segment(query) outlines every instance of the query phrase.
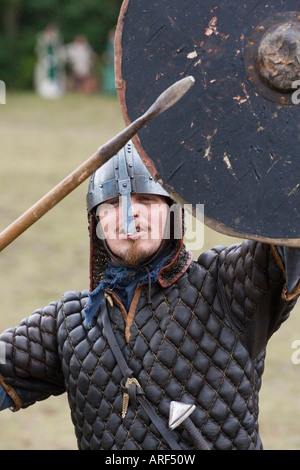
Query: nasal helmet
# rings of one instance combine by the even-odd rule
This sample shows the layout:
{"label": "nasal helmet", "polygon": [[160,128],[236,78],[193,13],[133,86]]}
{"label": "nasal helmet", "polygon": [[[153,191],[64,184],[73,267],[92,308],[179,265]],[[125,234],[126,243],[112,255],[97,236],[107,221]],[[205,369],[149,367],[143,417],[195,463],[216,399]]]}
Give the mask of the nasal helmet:
{"label": "nasal helmet", "polygon": [[87,197],[87,210],[89,212],[100,204],[118,196],[125,196],[128,194],[153,194],[170,197],[168,192],[152,177],[132,143],[130,140],[118,153],[96,171],[92,176],[90,180]]}
{"label": "nasal helmet", "polygon": [[87,198],[87,209],[89,217],[89,225],[91,244],[90,273],[90,288],[93,289],[97,286],[101,279],[101,275],[107,266],[109,251],[104,241],[98,238],[96,232],[96,226],[98,222],[96,218],[96,209],[99,205],[112,199],[121,196],[123,208],[127,208],[123,212],[123,230],[129,234],[134,232],[134,221],[131,204],[131,194],[153,194],[167,197],[171,204],[172,202],[169,193],[152,177],[132,143],[130,140],[120,151],[94,173],[91,177],[89,184]]}

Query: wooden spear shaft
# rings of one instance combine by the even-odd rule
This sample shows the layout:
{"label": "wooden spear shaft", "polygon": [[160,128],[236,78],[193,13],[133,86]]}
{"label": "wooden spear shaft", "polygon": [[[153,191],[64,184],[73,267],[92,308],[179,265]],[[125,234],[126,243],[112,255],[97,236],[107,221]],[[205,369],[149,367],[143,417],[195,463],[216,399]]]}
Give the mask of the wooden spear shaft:
{"label": "wooden spear shaft", "polygon": [[194,78],[190,76],[178,81],[163,92],[146,112],[113,138],[103,145],[88,159],[51,190],[3,231],[0,234],[0,252],[56,205],[96,171],[101,166],[119,151],[147,122],[161,114],[181,99],[194,83]]}

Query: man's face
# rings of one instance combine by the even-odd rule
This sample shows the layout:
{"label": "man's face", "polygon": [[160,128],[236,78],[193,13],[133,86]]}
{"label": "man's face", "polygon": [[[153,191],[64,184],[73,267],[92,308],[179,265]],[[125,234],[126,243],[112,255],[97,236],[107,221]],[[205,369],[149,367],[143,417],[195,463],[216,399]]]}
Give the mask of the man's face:
{"label": "man's face", "polygon": [[133,234],[127,235],[123,230],[123,219],[121,198],[113,199],[99,206],[97,212],[106,241],[107,245],[111,252],[119,258],[125,265],[136,266],[140,264],[155,254],[162,242],[168,217],[169,208],[166,198],[161,196],[148,194],[135,194],[131,196],[132,209],[135,225],[135,230]]}

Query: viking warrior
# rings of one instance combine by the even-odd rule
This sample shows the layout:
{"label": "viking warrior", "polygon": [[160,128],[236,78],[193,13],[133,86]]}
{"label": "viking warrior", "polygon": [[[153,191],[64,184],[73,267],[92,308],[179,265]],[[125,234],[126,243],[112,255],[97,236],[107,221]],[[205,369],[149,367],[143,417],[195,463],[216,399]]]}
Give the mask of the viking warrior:
{"label": "viking warrior", "polygon": [[1,396],[2,409],[8,407],[15,411],[51,396],[67,393],[79,449],[121,450],[262,449],[258,426],[258,397],[264,365],[266,344],[272,335],[288,317],[300,292],[300,253],[298,248],[285,248],[247,240],[229,247],[215,247],[194,260],[183,244],[184,226],[184,211],[173,202],[168,193],[152,178],[130,141],[124,148],[92,175],[87,197],[90,238],[90,289],[81,292],[67,291],[58,302],[53,302],[24,319],[19,325],[4,332],[0,338],[6,345],[6,363],[0,365]]}

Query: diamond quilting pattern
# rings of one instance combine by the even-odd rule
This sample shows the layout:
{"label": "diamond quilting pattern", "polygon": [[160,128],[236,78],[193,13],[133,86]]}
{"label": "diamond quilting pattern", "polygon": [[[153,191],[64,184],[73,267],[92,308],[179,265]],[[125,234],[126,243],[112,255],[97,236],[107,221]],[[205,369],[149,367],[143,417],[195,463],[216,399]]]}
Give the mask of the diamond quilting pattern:
{"label": "diamond quilting pattern", "polygon": [[[285,310],[281,304],[278,312],[266,305],[266,293],[280,291],[282,284],[280,273],[266,248],[251,242],[245,242],[228,250],[220,248],[204,253],[175,284],[163,289],[156,284],[152,285],[150,305],[146,291],[141,294],[130,329],[130,337],[127,343],[124,334],[126,319],[116,305],[110,309],[110,318],[118,342],[126,360],[143,389],[147,398],[168,425],[169,404],[173,400],[196,404],[196,409],[190,418],[215,449],[250,449],[255,447],[257,434],[258,396],[263,369],[266,340],[288,314],[288,304]],[[1,369],[8,384],[13,386],[26,407],[34,401],[67,391],[79,449],[143,449],[158,450],[167,449],[167,445],[142,408],[131,400],[126,416],[122,419],[122,374],[103,334],[101,312],[92,328],[88,329],[84,321],[83,310],[89,294],[85,292],[67,292],[61,302],[53,303],[24,320],[19,326],[4,333],[0,339],[7,341],[8,361]],[[180,425],[174,432],[182,449],[194,448],[191,440]],[[247,325],[251,326],[255,344],[249,346]],[[267,313],[261,309],[262,299]],[[260,335],[253,334],[256,328]],[[251,324],[255,314],[256,322]]]}

